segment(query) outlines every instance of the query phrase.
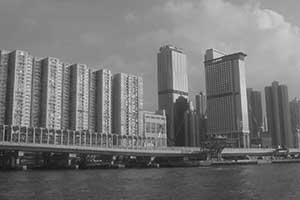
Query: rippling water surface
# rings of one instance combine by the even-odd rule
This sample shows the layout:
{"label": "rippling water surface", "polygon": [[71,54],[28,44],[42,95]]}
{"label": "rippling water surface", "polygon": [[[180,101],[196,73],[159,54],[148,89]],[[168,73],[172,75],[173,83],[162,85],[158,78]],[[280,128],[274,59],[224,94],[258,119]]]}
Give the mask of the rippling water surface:
{"label": "rippling water surface", "polygon": [[43,200],[54,199],[152,199],[197,199],[209,200],[222,199],[226,200],[243,199],[262,199],[271,200],[300,199],[300,164],[280,164],[282,165],[238,166],[215,167],[203,168],[175,168],[153,169],[131,169],[109,170],[70,170],[48,171],[24,171],[0,172],[0,199],[22,199],[26,200],[39,199]]}

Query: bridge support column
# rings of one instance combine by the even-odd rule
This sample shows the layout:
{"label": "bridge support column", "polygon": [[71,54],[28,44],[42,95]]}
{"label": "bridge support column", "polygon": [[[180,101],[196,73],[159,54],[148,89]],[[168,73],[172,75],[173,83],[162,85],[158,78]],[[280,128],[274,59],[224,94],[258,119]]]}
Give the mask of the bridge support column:
{"label": "bridge support column", "polygon": [[67,156],[67,166],[65,167],[70,168],[76,168],[76,164],[78,166],[76,163],[76,161],[77,155],[74,153],[69,153]]}
{"label": "bridge support column", "polygon": [[0,169],[27,169],[27,166],[22,163],[22,157],[24,156],[24,152],[22,151],[2,151],[4,152],[0,152]]}
{"label": "bridge support column", "polygon": [[115,155],[113,155],[111,161],[111,165],[114,165],[117,160],[117,156]]}

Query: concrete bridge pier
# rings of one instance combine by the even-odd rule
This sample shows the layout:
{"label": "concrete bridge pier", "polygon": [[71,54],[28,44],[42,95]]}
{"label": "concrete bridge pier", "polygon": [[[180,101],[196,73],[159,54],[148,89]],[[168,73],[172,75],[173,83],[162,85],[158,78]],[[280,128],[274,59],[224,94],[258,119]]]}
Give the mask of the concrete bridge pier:
{"label": "concrete bridge pier", "polygon": [[24,152],[22,151],[4,151],[0,152],[0,169],[22,169],[26,170],[27,169],[27,165],[22,163],[22,157],[24,156]]}
{"label": "concrete bridge pier", "polygon": [[77,154],[73,153],[69,153],[65,156],[67,156],[67,163],[66,168],[75,168],[75,169],[79,167],[79,166],[76,161],[77,161]]}

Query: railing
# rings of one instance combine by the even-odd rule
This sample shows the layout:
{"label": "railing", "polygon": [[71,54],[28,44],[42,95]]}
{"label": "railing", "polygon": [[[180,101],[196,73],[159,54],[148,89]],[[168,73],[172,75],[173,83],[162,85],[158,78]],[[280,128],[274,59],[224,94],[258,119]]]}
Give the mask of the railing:
{"label": "railing", "polygon": [[52,129],[28,127],[18,126],[0,125],[0,142],[4,142],[30,145],[30,144],[49,146],[61,146],[80,147],[99,148],[133,150],[150,150],[175,151],[183,153],[187,153],[198,152],[202,149],[195,147],[167,147],[167,138],[150,138],[138,136],[123,135],[115,134],[95,133],[88,131],[57,130]]}
{"label": "railing", "polygon": [[224,148],[222,152],[223,153],[240,153],[249,152],[253,153],[266,152],[272,152],[276,149],[270,148]]}

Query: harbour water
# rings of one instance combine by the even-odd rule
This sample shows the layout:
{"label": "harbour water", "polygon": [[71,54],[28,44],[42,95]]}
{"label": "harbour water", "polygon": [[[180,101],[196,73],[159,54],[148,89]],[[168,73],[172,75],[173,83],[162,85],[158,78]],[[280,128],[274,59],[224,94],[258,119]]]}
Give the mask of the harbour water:
{"label": "harbour water", "polygon": [[0,172],[0,199],[4,200],[8,199],[15,200],[19,199],[26,200],[40,199],[47,200],[53,199],[57,200],[64,199],[88,199],[92,200],[97,199],[168,199],[195,199],[214,200],[222,199],[226,200],[243,199],[271,200],[300,199],[300,164],[276,164],[236,166],[209,167],[191,168],[171,168],[149,169],[85,170],[65,170],[17,171],[4,171]]}

